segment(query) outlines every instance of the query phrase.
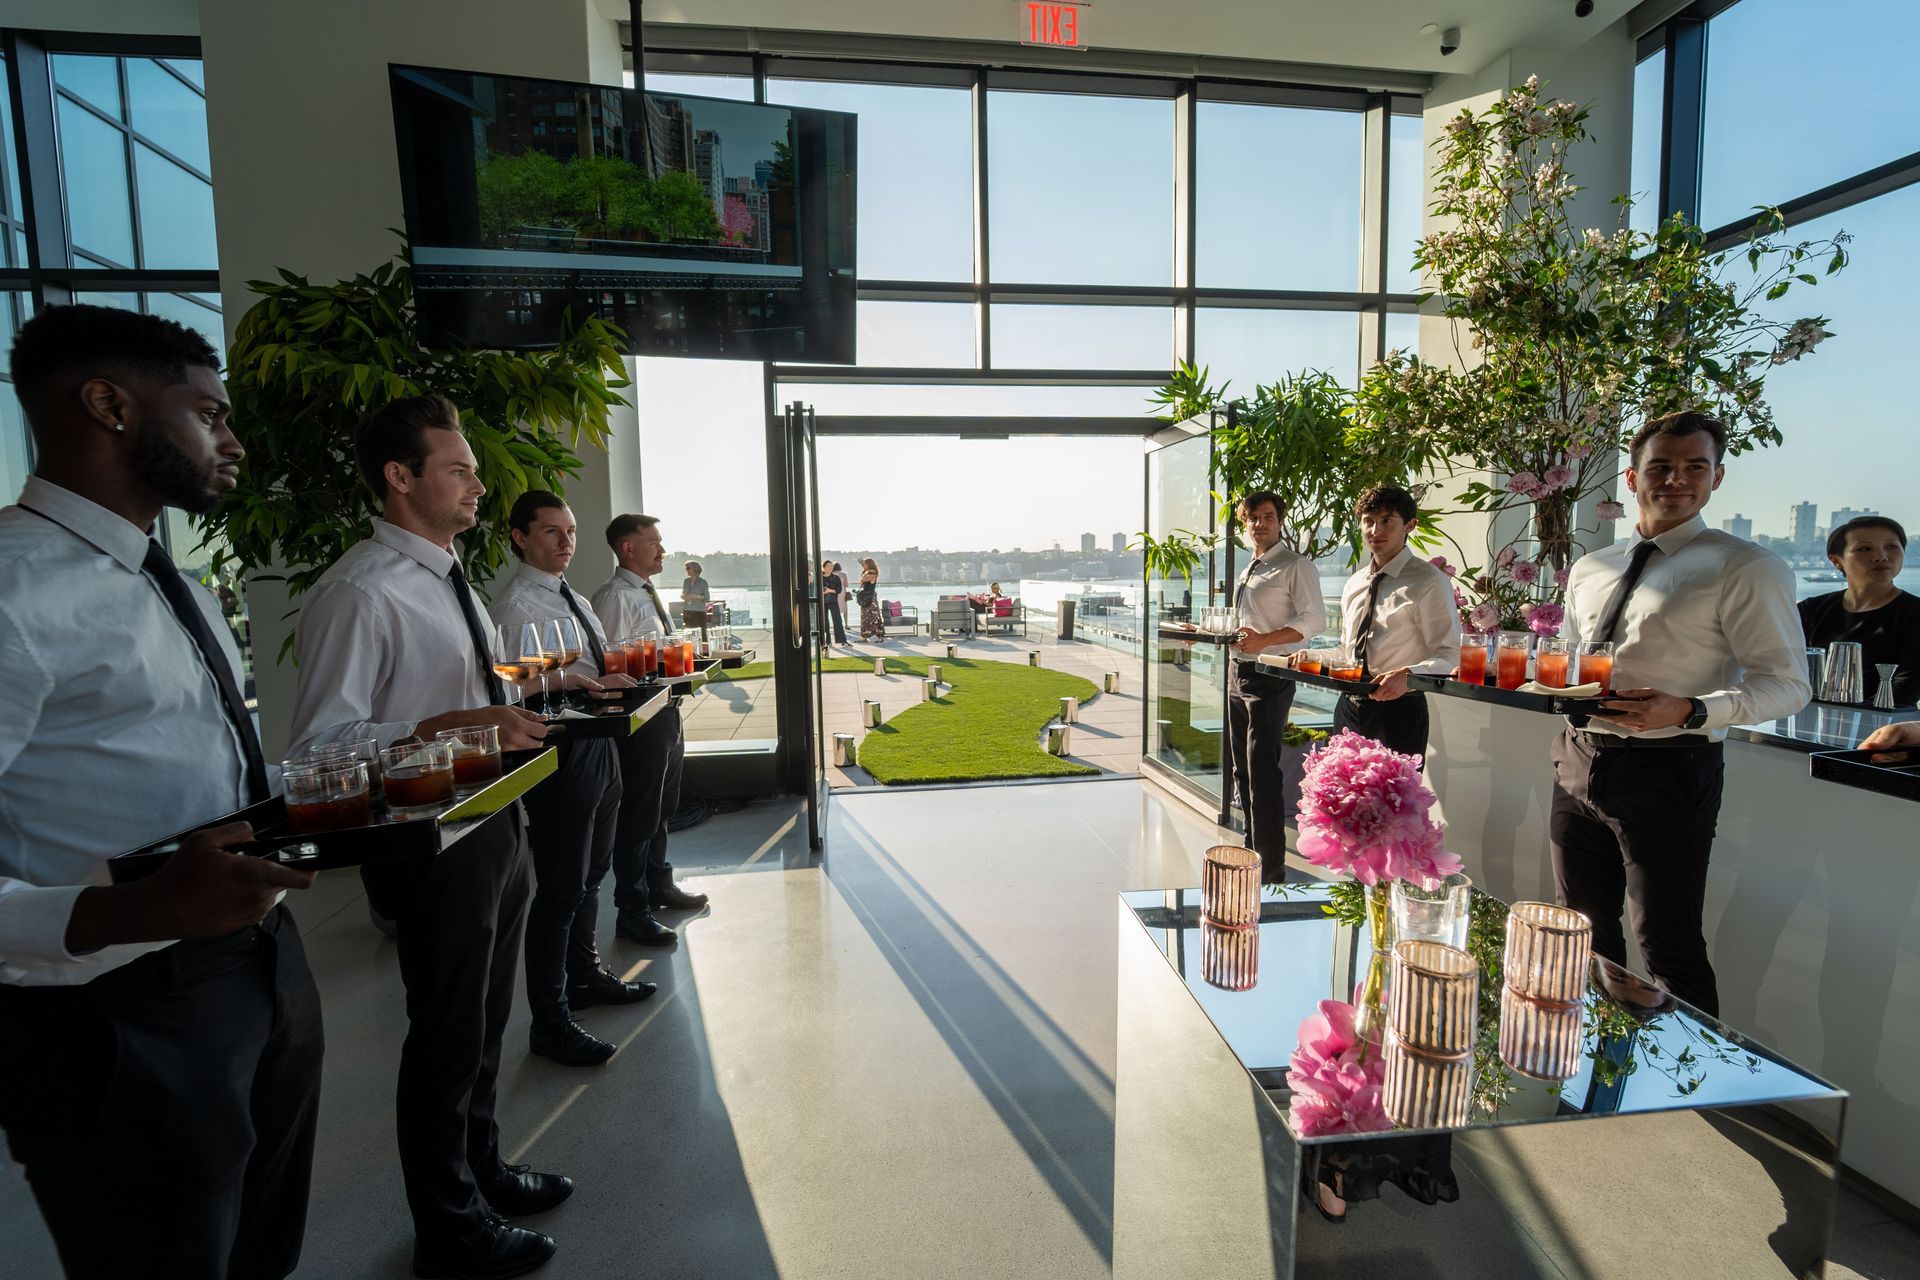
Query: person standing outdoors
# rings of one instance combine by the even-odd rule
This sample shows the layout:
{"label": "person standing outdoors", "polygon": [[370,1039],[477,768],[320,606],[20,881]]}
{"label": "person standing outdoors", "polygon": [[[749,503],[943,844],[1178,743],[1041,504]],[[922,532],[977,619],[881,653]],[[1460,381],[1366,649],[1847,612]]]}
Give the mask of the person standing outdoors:
{"label": "person standing outdoors", "polygon": [[711,586],[702,576],[702,566],[698,561],[688,560],[683,567],[685,574],[681,590],[682,616],[686,626],[696,626],[700,629],[703,640],[710,637]]}
{"label": "person standing outdoors", "polygon": [[[525,799],[536,884],[526,923],[525,966],[533,1053],[570,1066],[601,1065],[614,1055],[615,1045],[588,1032],[574,1020],[573,1011],[596,1004],[629,1004],[655,994],[653,983],[623,981],[607,969],[596,948],[599,889],[613,858],[623,780],[614,739],[570,738],[562,734],[557,745],[557,774],[532,790]],[[605,636],[600,622],[564,579],[576,547],[576,521],[563,499],[548,490],[529,490],[517,498],[509,514],[511,546],[521,564],[512,581],[489,608],[494,623],[513,629],[559,617],[571,618],[582,635],[582,655],[567,672],[606,688],[632,687],[631,677],[605,673]]]}
{"label": "person standing outdoors", "polygon": [[[415,1275],[425,1277],[514,1276],[542,1265],[556,1249],[551,1238],[505,1221],[551,1208],[572,1193],[570,1179],[504,1163],[494,1108],[502,1038],[511,1009],[528,895],[524,813],[517,803],[488,820],[447,855],[369,863],[360,869],[372,908],[395,923],[400,974],[407,992],[408,1032],[401,1049],[395,1111],[401,1169],[416,1232]],[[383,508],[370,533],[327,569],[303,599],[295,632],[299,669],[292,730],[295,748],[337,740],[375,739],[382,748],[461,726],[493,726],[505,751],[539,747],[547,730],[538,715],[506,704],[507,686],[495,672],[491,634],[454,551],[455,539],[474,526],[483,485],[455,405],[436,394],[394,400],[371,413],[358,430],[353,454],[361,477]]]}
{"label": "person standing outdoors", "polygon": [[877,584],[880,576],[875,559],[869,557],[861,559],[862,569],[857,600],[861,608],[860,623],[860,634],[863,641],[870,635],[875,643],[884,644],[886,640],[885,623],[877,592]]}
{"label": "person standing outdoors", "polygon": [[1668,991],[1710,1014],[1718,1011],[1717,988],[1702,929],[1709,857],[1722,796],[1726,728],[1792,715],[1810,699],[1791,569],[1774,553],[1706,525],[1700,513],[1724,477],[1725,426],[1710,415],[1684,411],[1647,422],[1632,438],[1626,479],[1639,511],[1632,537],[1581,557],[1572,565],[1567,588],[1567,635],[1577,642],[1614,642],[1613,696],[1601,705],[1608,715],[1562,731],[1552,751],[1555,780],[1550,813],[1550,839],[1559,901],[1591,917],[1595,954],[1624,966],[1623,906],[1628,906],[1649,971]]}
{"label": "person standing outdoors", "polygon": [[1458,666],[1461,627],[1449,579],[1437,567],[1415,555],[1407,540],[1417,526],[1417,505],[1409,492],[1396,486],[1382,485],[1365,490],[1354,507],[1370,563],[1347,580],[1342,593],[1343,640],[1365,673],[1370,688],[1364,693],[1343,694],[1336,704],[1334,730],[1351,729],[1403,754],[1426,755],[1429,719],[1425,694],[1408,690],[1410,673],[1447,675]]}
{"label": "person standing outdoors", "polygon": [[[665,910],[697,911],[709,903],[706,895],[681,889],[672,879],[672,865],[666,861],[670,819],[679,808],[685,749],[682,721],[676,704],[661,711],[638,733],[619,740],[623,794],[617,822],[613,862],[617,935],[650,948],[675,945],[679,935],[656,918],[655,912]],[[655,517],[630,513],[614,517],[604,535],[618,564],[612,576],[591,592],[590,605],[609,637],[662,636],[670,629],[669,616],[651,580],[663,569],[664,539]]]}
{"label": "person standing outdoors", "polygon": [[823,561],[820,568],[822,597],[831,637],[824,642],[846,647],[848,643],[844,624],[843,607],[846,585],[844,577],[840,575],[837,565],[830,561]]}
{"label": "person standing outdoors", "polygon": [[1281,750],[1295,687],[1291,681],[1260,673],[1253,660],[1263,652],[1290,653],[1326,625],[1325,606],[1314,565],[1302,555],[1280,544],[1283,503],[1277,494],[1262,489],[1243,496],[1237,512],[1254,555],[1239,579],[1234,598],[1239,622],[1229,669],[1228,712],[1234,780],[1246,819],[1248,845],[1261,855],[1264,880],[1277,881],[1283,877],[1285,851],[1284,791]]}
{"label": "person standing outdoors", "polygon": [[298,1264],[306,1219],[323,1050],[319,1001],[294,920],[279,899],[312,883],[313,875],[236,851],[253,833],[245,821],[194,830],[152,876],[112,885],[106,860],[268,799],[269,773],[240,689],[240,656],[210,594],[178,572],[151,532],[167,507],[202,513],[235,487],[241,458],[215,352],[202,337],[170,321],[101,306],[48,307],[22,327],[11,351],[11,374],[36,445],[36,464],[15,505],[0,510],[0,645],[10,660],[0,691],[0,1121],[69,1277],[282,1278]]}

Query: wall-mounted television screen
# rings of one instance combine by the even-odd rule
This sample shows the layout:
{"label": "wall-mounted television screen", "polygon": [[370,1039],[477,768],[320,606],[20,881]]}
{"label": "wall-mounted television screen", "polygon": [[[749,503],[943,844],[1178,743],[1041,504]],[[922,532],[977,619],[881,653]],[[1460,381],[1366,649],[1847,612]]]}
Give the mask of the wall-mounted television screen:
{"label": "wall-mounted television screen", "polygon": [[436,69],[390,68],[405,217],[422,340],[458,339],[482,347],[534,349],[555,345],[571,316],[600,315],[626,330],[631,354],[851,364],[855,354],[855,117],[846,113]]}

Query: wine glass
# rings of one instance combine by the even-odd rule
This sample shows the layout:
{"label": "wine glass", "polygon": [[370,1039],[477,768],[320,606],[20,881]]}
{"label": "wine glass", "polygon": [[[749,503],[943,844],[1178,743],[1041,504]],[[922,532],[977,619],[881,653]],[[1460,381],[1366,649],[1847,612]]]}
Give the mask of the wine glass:
{"label": "wine glass", "polygon": [[508,705],[522,702],[524,695],[522,684],[533,677],[539,669],[521,655],[522,651],[520,634],[521,628],[512,624],[504,624],[495,627],[493,671],[504,682],[504,692]]}
{"label": "wine glass", "polygon": [[558,653],[557,645],[550,648],[546,645],[540,623],[527,622],[519,625],[515,630],[514,640],[507,651],[516,655],[528,678],[538,673],[541,684],[541,694],[544,706],[548,692],[547,673]]}
{"label": "wine glass", "polygon": [[562,674],[561,702],[564,706],[570,701],[564,682],[566,671],[583,656],[584,642],[577,620],[569,616],[561,616],[552,620],[556,627],[560,648],[559,666]]}

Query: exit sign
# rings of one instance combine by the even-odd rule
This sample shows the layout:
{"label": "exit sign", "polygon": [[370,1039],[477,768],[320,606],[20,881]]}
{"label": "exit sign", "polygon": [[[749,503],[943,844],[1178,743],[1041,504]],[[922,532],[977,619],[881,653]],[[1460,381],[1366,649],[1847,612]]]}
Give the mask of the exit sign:
{"label": "exit sign", "polygon": [[1086,49],[1085,11],[1091,5],[1071,2],[1046,2],[1042,0],[1023,0],[1021,7],[1021,36],[1023,44],[1072,49]]}

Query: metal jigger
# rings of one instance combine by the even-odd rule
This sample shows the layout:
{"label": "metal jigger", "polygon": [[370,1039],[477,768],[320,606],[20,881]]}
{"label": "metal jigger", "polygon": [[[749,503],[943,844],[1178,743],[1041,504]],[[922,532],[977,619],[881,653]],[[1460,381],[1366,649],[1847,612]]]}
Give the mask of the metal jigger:
{"label": "metal jigger", "polygon": [[1875,669],[1878,676],[1878,684],[1873,706],[1878,709],[1894,709],[1896,705],[1894,699],[1894,682],[1898,669],[1896,664],[1876,664]]}
{"label": "metal jigger", "polygon": [[1837,641],[1828,646],[1821,697],[1823,701],[1854,705],[1864,702],[1864,658],[1862,646],[1859,642]]}

